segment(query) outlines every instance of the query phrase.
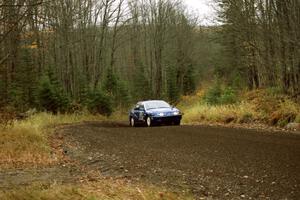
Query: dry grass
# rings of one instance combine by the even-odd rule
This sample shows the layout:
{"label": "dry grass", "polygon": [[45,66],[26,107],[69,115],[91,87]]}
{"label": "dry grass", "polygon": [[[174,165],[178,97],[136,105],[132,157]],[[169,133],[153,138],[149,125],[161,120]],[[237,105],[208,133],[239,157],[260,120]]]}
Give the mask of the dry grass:
{"label": "dry grass", "polygon": [[107,120],[114,121],[128,121],[128,110],[120,110],[116,111],[113,113],[112,114],[108,119],[107,117]]}
{"label": "dry grass", "polygon": [[205,104],[199,103],[188,109],[185,109],[185,114],[183,120],[184,123],[193,123],[208,122],[227,123],[231,122],[246,123],[255,120],[259,115],[252,107],[252,106],[246,103],[242,103],[233,105],[219,105],[213,106]]}
{"label": "dry grass", "polygon": [[[13,127],[0,131],[0,168],[12,167],[39,166],[55,164],[55,160],[52,159],[50,154],[51,148],[49,142],[49,137],[54,127],[61,124],[74,123],[85,121],[101,120],[102,121],[123,119],[125,115],[122,113],[115,113],[115,115],[109,118],[87,114],[59,115],[54,115],[47,113],[40,113],[30,117],[26,120],[22,121],[14,121]],[[121,199],[144,199],[148,200],[157,199],[194,199],[186,192],[180,192],[180,194],[173,192],[168,189],[147,184],[134,184],[124,180],[99,179],[97,182],[89,182],[84,179],[82,183],[77,183],[61,185],[54,184],[50,185],[45,184],[37,185],[37,184],[25,187],[22,186],[8,190],[0,191],[0,200],[45,200],[68,199],[72,200]]]}
{"label": "dry grass", "polygon": [[87,114],[58,115],[54,115],[47,113],[40,113],[35,115],[34,115],[23,121],[14,121],[12,126],[8,128],[0,130],[0,167],[30,165],[32,166],[37,165],[45,165],[50,164],[55,161],[50,158],[50,148],[48,138],[49,134],[54,126],[60,124],[81,122],[87,120],[101,120],[105,119],[104,117]]}
{"label": "dry grass", "polygon": [[299,113],[296,118],[295,121],[296,123],[300,123],[300,113]]}
{"label": "dry grass", "polygon": [[12,190],[0,192],[0,199],[7,200],[54,200],[59,199],[82,200],[88,200],[105,199],[109,200],[116,199],[140,200],[169,199],[177,200],[182,199],[193,199],[192,196],[187,193],[179,194],[171,191],[167,189],[150,185],[145,185],[129,183],[123,180],[103,180],[96,182],[85,182],[84,184],[74,185],[57,185],[43,186],[39,185],[19,188]]}
{"label": "dry grass", "polygon": [[235,104],[229,105],[208,105],[202,101],[205,91],[199,91],[196,95],[189,97],[183,97],[182,101],[179,106],[185,114],[183,120],[183,122],[187,124],[200,123],[240,123],[238,124],[247,123],[260,123],[283,127],[290,122],[300,122],[300,105],[284,95],[278,94],[272,94],[265,90],[257,90],[249,92],[244,92],[240,94],[241,101]]}

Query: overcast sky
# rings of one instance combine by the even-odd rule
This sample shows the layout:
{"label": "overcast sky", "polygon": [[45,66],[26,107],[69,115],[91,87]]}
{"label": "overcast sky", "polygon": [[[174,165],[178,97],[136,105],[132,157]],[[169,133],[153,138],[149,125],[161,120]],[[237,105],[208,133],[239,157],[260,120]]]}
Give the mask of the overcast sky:
{"label": "overcast sky", "polygon": [[183,0],[187,5],[190,10],[197,13],[203,21],[202,23],[208,24],[212,24],[216,16],[215,10],[213,7],[213,0]]}

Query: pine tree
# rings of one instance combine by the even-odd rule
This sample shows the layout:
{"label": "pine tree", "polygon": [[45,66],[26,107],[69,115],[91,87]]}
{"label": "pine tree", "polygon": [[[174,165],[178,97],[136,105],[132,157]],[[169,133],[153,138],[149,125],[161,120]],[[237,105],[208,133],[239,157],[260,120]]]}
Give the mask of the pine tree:
{"label": "pine tree", "polygon": [[113,100],[113,104],[118,107],[127,107],[129,104],[131,99],[130,92],[128,88],[128,83],[127,85],[126,81],[122,80],[110,69],[108,69],[106,79],[104,85],[104,89],[109,95],[112,99]]}
{"label": "pine tree", "polygon": [[41,109],[48,111],[49,111],[55,114],[59,112],[64,112],[68,110],[70,102],[68,98],[63,92],[61,88],[56,81],[53,84],[48,76],[43,76],[40,82],[40,84],[37,93],[37,102]]}
{"label": "pine tree", "polygon": [[90,112],[95,114],[96,113],[101,114],[106,116],[110,116],[111,115],[113,111],[113,107],[111,99],[109,95],[105,94],[106,93],[101,90],[102,89],[96,88],[94,91],[89,94],[88,103],[87,102],[88,109]]}
{"label": "pine tree", "polygon": [[152,94],[152,91],[149,84],[148,79],[145,74],[145,67],[141,64],[140,64],[135,71],[133,77],[133,83],[134,95],[136,98],[135,100],[147,99],[151,98]]}
{"label": "pine tree", "polygon": [[195,92],[196,88],[195,74],[195,70],[192,64],[191,63],[188,67],[187,71],[183,79],[183,91],[184,95],[189,95]]}
{"label": "pine tree", "polygon": [[176,81],[177,74],[176,69],[172,68],[174,67],[169,67],[167,73],[167,92],[168,98],[171,103],[175,103],[179,100],[180,96],[180,93],[179,88],[177,84],[177,79]]}
{"label": "pine tree", "polygon": [[109,95],[114,96],[116,94],[117,90],[118,79],[116,75],[111,68],[108,68],[105,81],[104,84],[104,89]]}

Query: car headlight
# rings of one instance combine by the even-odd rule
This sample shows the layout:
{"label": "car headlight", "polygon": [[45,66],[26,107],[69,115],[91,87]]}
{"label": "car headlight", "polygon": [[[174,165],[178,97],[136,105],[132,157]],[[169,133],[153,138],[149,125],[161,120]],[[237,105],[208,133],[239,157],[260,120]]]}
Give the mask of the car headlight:
{"label": "car headlight", "polygon": [[158,116],[162,116],[160,117],[164,116],[164,113],[159,113]]}
{"label": "car headlight", "polygon": [[181,113],[179,111],[175,111],[174,113],[173,111],[173,115],[179,115]]}

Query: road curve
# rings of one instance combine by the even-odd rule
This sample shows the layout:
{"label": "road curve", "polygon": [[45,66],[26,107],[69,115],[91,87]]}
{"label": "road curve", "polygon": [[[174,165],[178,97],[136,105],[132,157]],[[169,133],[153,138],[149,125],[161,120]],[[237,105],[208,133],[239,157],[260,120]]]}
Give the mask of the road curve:
{"label": "road curve", "polygon": [[283,133],[274,133],[242,129],[216,128],[197,126],[168,126],[148,128],[143,127],[137,128],[128,127],[121,124],[110,124],[106,125],[102,123],[89,122],[63,128],[63,133],[84,148],[85,154],[76,156],[84,156],[89,158],[91,166],[96,168],[105,176],[122,176],[138,181],[144,181],[159,185],[163,185],[181,190],[190,190],[197,198],[216,199],[300,199],[300,135]]}

